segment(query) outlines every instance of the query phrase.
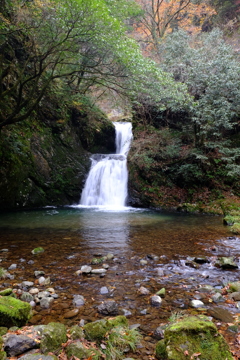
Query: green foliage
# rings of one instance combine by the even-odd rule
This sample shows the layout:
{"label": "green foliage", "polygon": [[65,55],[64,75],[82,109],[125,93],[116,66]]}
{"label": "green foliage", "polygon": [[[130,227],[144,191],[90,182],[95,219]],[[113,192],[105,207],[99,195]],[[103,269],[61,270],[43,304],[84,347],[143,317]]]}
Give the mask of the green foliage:
{"label": "green foliage", "polygon": [[222,138],[226,132],[232,129],[240,112],[239,102],[240,90],[240,65],[235,56],[231,47],[225,43],[221,32],[217,28],[208,34],[203,34],[193,42],[191,37],[182,31],[175,32],[167,38],[166,42],[162,45],[162,64],[164,69],[173,73],[175,79],[186,84],[190,92],[196,99],[191,111],[192,114],[190,123],[195,142],[197,146],[204,146],[206,142],[211,139],[215,141]]}
{"label": "green foliage", "polygon": [[7,274],[7,270],[1,267],[0,268],[0,279],[2,279],[6,278]]}

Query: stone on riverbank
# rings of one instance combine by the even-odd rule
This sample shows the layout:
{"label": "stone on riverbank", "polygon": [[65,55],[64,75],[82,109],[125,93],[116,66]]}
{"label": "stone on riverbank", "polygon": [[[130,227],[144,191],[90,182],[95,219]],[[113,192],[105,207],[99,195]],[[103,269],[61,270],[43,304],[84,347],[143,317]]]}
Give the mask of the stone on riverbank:
{"label": "stone on riverbank", "polygon": [[[93,359],[97,359],[96,354],[99,352],[95,349],[87,348],[79,341],[75,342],[77,343],[72,343],[67,346],[65,351],[66,351],[67,356],[69,359],[73,357],[79,359],[92,359],[93,354],[95,355]],[[99,354],[99,359],[100,357],[100,352]]]}
{"label": "stone on riverbank", "polygon": [[58,360],[58,357],[53,354],[51,355],[35,354],[27,354],[22,356],[18,359],[25,360]]}
{"label": "stone on riverbank", "polygon": [[118,317],[112,319],[106,320],[102,319],[91,323],[86,324],[84,327],[85,334],[87,339],[93,341],[101,341],[104,337],[106,333],[110,330],[115,327],[128,327],[128,321],[126,317],[124,316],[116,316]]}
{"label": "stone on riverbank", "polygon": [[31,315],[31,308],[30,304],[27,303],[9,296],[3,296],[5,297],[0,297],[0,326],[5,326],[7,327],[16,326],[20,327],[26,324],[29,319],[30,319]]}
{"label": "stone on riverbank", "polygon": [[166,359],[171,360],[186,360],[186,356],[195,358],[197,353],[201,359],[214,360],[234,360],[230,352],[227,344],[222,336],[218,334],[216,326],[206,317],[190,316],[171,324],[166,329],[164,335],[164,339],[157,343],[156,350],[156,357],[160,360]]}
{"label": "stone on riverbank", "polygon": [[27,336],[23,335],[19,335],[11,334],[8,338],[4,345],[4,351],[6,351],[7,355],[11,357],[14,357],[23,353],[29,350],[40,347],[39,346],[39,344],[33,339]]}
{"label": "stone on riverbank", "polygon": [[98,312],[104,315],[117,315],[118,313],[118,304],[113,300],[109,300],[104,302],[98,306]]}
{"label": "stone on riverbank", "polygon": [[54,323],[52,322],[45,326],[42,332],[42,336],[40,348],[43,353],[53,352],[57,352],[61,349],[61,345],[67,341],[66,330],[66,326],[60,323]]}

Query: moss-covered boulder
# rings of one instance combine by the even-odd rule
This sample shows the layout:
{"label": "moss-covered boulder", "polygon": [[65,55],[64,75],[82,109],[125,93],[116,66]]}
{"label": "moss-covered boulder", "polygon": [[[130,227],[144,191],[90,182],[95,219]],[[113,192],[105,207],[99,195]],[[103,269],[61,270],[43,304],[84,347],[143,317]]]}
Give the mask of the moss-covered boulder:
{"label": "moss-covered boulder", "polygon": [[227,344],[222,336],[218,332],[216,327],[213,322],[209,321],[207,317],[188,316],[177,322],[171,324],[165,329],[164,340],[159,341],[156,347],[156,357],[160,360],[185,360],[188,358],[195,357],[197,353],[202,360],[234,360],[230,352]]}
{"label": "moss-covered boulder", "polygon": [[72,341],[73,340],[84,338],[84,334],[83,330],[80,326],[76,325],[75,325],[70,328],[69,333],[71,337]]}
{"label": "moss-covered boulder", "polygon": [[7,328],[14,326],[20,327],[26,324],[31,317],[31,308],[30,304],[27,303],[14,298],[9,296],[2,296],[4,297],[0,297],[0,326],[5,327],[9,327]]}
{"label": "moss-covered boulder", "polygon": [[93,341],[101,341],[104,337],[106,333],[110,330],[115,327],[128,327],[128,321],[126,317],[124,316],[117,316],[117,317],[107,320],[101,320],[86,324],[84,327],[85,335],[88,340]]}
{"label": "moss-covered boulder", "polygon": [[85,359],[90,358],[94,360],[98,360],[100,357],[100,353],[98,350],[91,348],[87,348],[79,341],[77,341],[77,342],[69,344],[66,348],[65,351],[69,359],[73,357],[80,359]]}
{"label": "moss-covered boulder", "polygon": [[66,329],[65,325],[58,323],[56,323],[52,322],[47,325],[44,328],[42,332],[42,337],[40,346],[41,350],[44,354],[50,352],[54,352],[54,353],[58,352],[61,348],[61,345],[67,341],[66,330]]}

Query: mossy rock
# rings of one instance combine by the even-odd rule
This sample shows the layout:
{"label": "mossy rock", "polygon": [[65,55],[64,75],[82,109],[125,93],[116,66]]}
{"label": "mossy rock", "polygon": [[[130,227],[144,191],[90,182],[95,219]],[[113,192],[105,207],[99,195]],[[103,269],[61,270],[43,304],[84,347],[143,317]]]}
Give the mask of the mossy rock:
{"label": "mossy rock", "polygon": [[240,281],[235,281],[237,282],[233,282],[229,283],[229,290],[232,292],[240,292]]}
{"label": "mossy rock", "polygon": [[230,230],[233,234],[238,235],[240,234],[240,222],[237,222],[232,225],[234,226],[231,226]]}
{"label": "mossy rock", "polygon": [[102,340],[109,329],[108,325],[106,320],[100,320],[98,321],[97,321],[89,323],[84,326],[85,336],[87,340],[100,342]]}
{"label": "mossy rock", "polygon": [[38,247],[36,248],[31,251],[32,253],[32,254],[36,255],[44,252],[44,249],[42,247]]}
{"label": "mossy rock", "polygon": [[71,327],[69,331],[72,341],[73,340],[84,338],[84,333],[82,328],[77,325],[75,325]]}
{"label": "mossy rock", "polygon": [[5,351],[0,351],[0,360],[4,360],[7,359],[7,355]]}
{"label": "mossy rock", "polygon": [[124,316],[117,316],[117,317],[107,320],[104,319],[89,323],[84,326],[85,335],[88,340],[93,341],[101,341],[104,337],[108,331],[115,327],[128,327],[128,321],[126,317]]}
{"label": "mossy rock", "polygon": [[12,297],[6,296],[2,296],[4,297],[0,297],[0,326],[4,327],[8,327],[15,326],[20,327],[25,325],[31,317],[32,313],[30,304],[14,298]]}
{"label": "mossy rock", "polygon": [[66,330],[66,329],[65,325],[58,323],[56,323],[52,322],[47,325],[44,328],[42,332],[42,338],[40,346],[41,351],[45,354],[45,353],[52,352],[56,353],[61,349],[61,345],[67,341]]}
{"label": "mossy rock", "polygon": [[5,289],[1,291],[0,292],[0,296],[8,296],[12,295],[13,291],[11,288],[6,288],[8,289]]}
{"label": "mossy rock", "polygon": [[72,357],[80,359],[85,359],[90,358],[93,360],[97,360],[101,358],[100,354],[97,350],[92,348],[85,348],[82,342],[78,341],[77,342],[69,344],[66,348],[65,351],[67,355],[68,359],[72,358]]}
{"label": "mossy rock", "polygon": [[168,359],[169,360],[186,360],[186,351],[190,357],[197,353],[201,354],[201,360],[234,360],[230,352],[227,344],[223,337],[218,332],[216,327],[213,322],[209,321],[207,317],[190,316],[171,324],[165,329],[164,340],[158,343],[156,349],[156,355],[157,359],[162,360]]}

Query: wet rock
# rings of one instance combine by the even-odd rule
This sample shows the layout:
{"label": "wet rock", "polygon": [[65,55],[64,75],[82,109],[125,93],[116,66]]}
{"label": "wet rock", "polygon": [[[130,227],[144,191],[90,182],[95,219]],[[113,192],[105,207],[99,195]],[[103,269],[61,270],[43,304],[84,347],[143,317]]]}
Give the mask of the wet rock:
{"label": "wet rock", "polygon": [[208,312],[211,316],[218,320],[223,321],[221,322],[232,323],[234,322],[234,319],[232,315],[228,310],[218,307],[216,307],[209,309]]}
{"label": "wet rock", "polygon": [[155,269],[157,270],[157,275],[160,276],[164,276],[164,270],[160,268]]}
{"label": "wet rock", "polygon": [[82,270],[80,271],[84,274],[88,274],[92,271],[92,267],[87,265],[83,265],[80,270]]}
{"label": "wet rock", "polygon": [[219,334],[215,325],[206,317],[188,316],[179,321],[171,324],[166,329],[164,335],[164,339],[158,342],[156,348],[156,355],[157,359],[186,360],[186,356],[194,358],[198,357],[203,359],[214,360],[224,359],[233,360],[231,353],[227,344],[223,337]]}
{"label": "wet rock", "polygon": [[164,331],[162,327],[160,326],[156,328],[153,333],[153,337],[158,340],[160,340],[164,338]]}
{"label": "wet rock", "polygon": [[33,301],[34,298],[33,297],[30,293],[26,292],[23,292],[20,298],[21,300],[29,303],[32,301]]}
{"label": "wet rock", "polygon": [[38,279],[38,281],[39,285],[43,286],[44,285],[50,285],[51,282],[50,277],[46,278],[42,276]]}
{"label": "wet rock", "polygon": [[155,307],[160,307],[162,303],[162,300],[160,296],[156,295],[155,295],[151,297],[150,300],[151,305]]}
{"label": "wet rock", "polygon": [[190,305],[195,308],[204,307],[204,303],[202,301],[198,300],[191,300]]}
{"label": "wet rock", "polygon": [[33,288],[29,290],[29,294],[34,295],[38,294],[39,293],[39,289],[37,288]]}
{"label": "wet rock", "polygon": [[53,352],[57,352],[61,349],[61,345],[67,341],[66,330],[66,329],[65,325],[58,323],[48,323],[50,324],[46,325],[42,331],[42,335],[40,347],[42,352],[44,353]]}
{"label": "wet rock", "polygon": [[83,296],[81,295],[74,295],[73,298],[73,302],[74,306],[79,307],[83,306],[85,304],[85,300]]}
{"label": "wet rock", "polygon": [[71,310],[65,313],[64,316],[65,319],[73,318],[75,316],[79,313],[79,309],[74,309],[72,310]]}
{"label": "wet rock", "polygon": [[196,269],[199,269],[200,265],[199,267],[199,264],[194,261],[186,260],[185,263],[186,266]]}
{"label": "wet rock", "polygon": [[37,277],[45,275],[45,272],[41,270],[42,271],[34,271],[35,278],[36,277]]}
{"label": "wet rock", "polygon": [[142,265],[143,266],[148,264],[148,261],[144,259],[141,259],[140,261],[140,265]]}
{"label": "wet rock", "polygon": [[21,287],[24,288],[29,288],[33,286],[35,284],[33,282],[29,281],[24,281],[21,283]]}
{"label": "wet rock", "polygon": [[122,309],[122,314],[126,317],[128,317],[132,315],[131,311],[130,311],[126,309]]}
{"label": "wet rock", "polygon": [[194,263],[195,262],[199,264],[209,263],[209,259],[207,257],[203,256],[198,256],[200,257],[195,257],[194,259]]}
{"label": "wet rock", "polygon": [[236,262],[235,262],[233,257],[221,257],[216,264],[217,267],[217,265],[219,266],[223,269],[234,269],[238,268],[238,266]]}
{"label": "wet rock", "polygon": [[45,297],[40,300],[40,304],[41,308],[46,309],[50,308],[51,305],[54,300],[54,298],[50,297]]}
{"label": "wet rock", "polygon": [[11,264],[8,269],[9,270],[15,270],[17,268],[17,264]]}
{"label": "wet rock", "polygon": [[35,255],[45,252],[44,251],[44,249],[42,247],[38,247],[34,249],[30,252]]}
{"label": "wet rock", "polygon": [[107,260],[112,260],[114,258],[114,254],[110,253],[108,253],[106,257]]}
{"label": "wet rock", "polygon": [[105,274],[107,270],[103,268],[98,268],[100,269],[92,269],[91,273],[94,274]]}
{"label": "wet rock", "polygon": [[142,295],[147,295],[151,292],[145,287],[142,286],[137,290],[138,292],[139,293]]}
{"label": "wet rock", "polygon": [[213,302],[217,303],[220,302],[224,302],[225,300],[222,295],[218,292],[216,293],[213,295],[212,295],[211,299],[212,297]]}
{"label": "wet rock", "polygon": [[103,287],[101,287],[100,292],[101,295],[104,295],[109,293],[109,291],[107,287],[105,286]]}
{"label": "wet rock", "polygon": [[27,336],[21,335],[17,335],[13,334],[8,336],[7,340],[4,345],[4,351],[6,351],[7,355],[11,357],[13,357],[23,353],[29,350],[39,347],[39,344],[33,339]]}
{"label": "wet rock", "polygon": [[109,300],[104,302],[98,306],[98,312],[104,315],[114,315],[118,314],[118,304],[113,300]]}

